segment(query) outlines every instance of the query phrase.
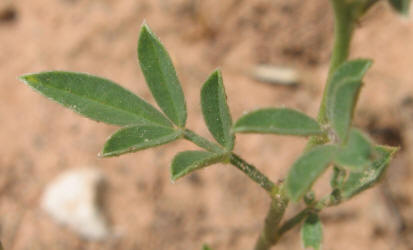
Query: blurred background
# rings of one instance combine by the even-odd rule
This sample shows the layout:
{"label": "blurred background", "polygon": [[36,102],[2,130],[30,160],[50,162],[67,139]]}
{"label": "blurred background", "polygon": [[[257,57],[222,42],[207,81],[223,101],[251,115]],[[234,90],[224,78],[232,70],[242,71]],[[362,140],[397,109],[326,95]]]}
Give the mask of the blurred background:
{"label": "blurred background", "polygon": [[[195,173],[172,184],[169,179],[169,165],[176,152],[196,148],[188,142],[180,142],[116,158],[102,159],[97,156],[108,136],[115,131],[117,127],[97,123],[82,117],[41,96],[16,79],[25,73],[51,70],[65,70],[86,72],[111,79],[154,104],[137,63],[136,49],[139,29],[144,19],[161,39],[173,59],[187,99],[189,113],[188,127],[211,139],[201,117],[199,93],[201,85],[217,66],[222,69],[229,104],[234,120],[246,111],[261,107],[286,106],[301,110],[311,115],[316,115],[327,73],[332,40],[333,20],[328,0],[307,1],[299,0],[85,0],[0,0],[0,239],[6,249],[137,249],[165,249],[169,250],[200,249],[203,243],[209,243],[214,250],[250,250],[260,231],[269,203],[268,197],[260,188],[231,166],[216,165]],[[323,211],[324,235],[324,250],[379,249],[413,249],[413,178],[412,174],[413,148],[413,21],[397,16],[385,1],[380,1],[358,25],[352,46],[351,58],[362,57],[373,58],[375,63],[368,73],[355,117],[355,124],[367,131],[376,142],[402,146],[381,184],[338,207]],[[94,170],[104,182],[104,188],[100,189],[98,206],[108,233],[97,240],[78,233],[71,227],[58,222],[42,208],[43,195],[49,184],[62,172],[87,167]],[[235,151],[275,180],[282,179],[305,145],[306,139],[280,136],[238,135]],[[277,249],[301,249],[298,228],[285,235]],[[258,65],[269,65],[275,75],[271,75],[272,83],[263,82],[256,70]],[[294,73],[286,81],[278,79],[280,68]],[[299,210],[301,204],[289,206],[287,217]]]}

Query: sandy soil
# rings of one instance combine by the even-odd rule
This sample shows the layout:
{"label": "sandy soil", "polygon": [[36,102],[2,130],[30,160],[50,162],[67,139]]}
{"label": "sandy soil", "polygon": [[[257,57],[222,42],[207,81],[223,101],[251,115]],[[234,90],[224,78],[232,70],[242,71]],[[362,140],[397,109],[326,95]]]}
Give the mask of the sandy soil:
{"label": "sandy soil", "polygon": [[[217,165],[170,184],[168,165],[177,152],[195,147],[188,143],[181,142],[112,159],[100,159],[96,156],[107,138],[117,128],[85,119],[40,96],[16,79],[20,74],[55,69],[86,72],[110,78],[154,104],[137,64],[136,43],[140,26],[144,19],[161,38],[173,58],[186,95],[189,109],[189,127],[210,138],[200,114],[199,99],[200,87],[211,71],[218,66],[222,69],[232,114],[235,119],[245,111],[260,107],[285,105],[316,115],[327,70],[332,40],[332,17],[327,0],[308,1],[228,0],[193,1],[189,0],[36,0],[1,1],[0,12],[0,238],[6,249],[165,249],[169,250],[198,249],[206,241],[216,250],[251,249],[262,225],[269,201],[264,192],[231,166]],[[367,76],[355,124],[366,129],[377,142],[403,146],[392,164],[384,183],[339,207],[326,210],[322,214],[325,229],[324,250],[358,249],[413,249],[413,178],[411,172],[413,145],[413,58],[413,22],[401,19],[389,10],[389,6],[383,1],[362,20],[354,38],[352,57],[374,57],[375,64]],[[85,241],[67,229],[55,224],[39,207],[39,199],[47,183],[64,170],[80,166],[98,166],[108,178],[105,200],[105,208],[118,237],[99,243]],[[275,180],[283,178],[289,166],[300,153],[306,143],[304,139],[275,136],[239,135],[235,150]],[[269,85],[252,80],[248,74],[252,66],[261,63],[290,66],[302,72],[303,80],[298,88]],[[277,249],[300,249],[298,230],[292,230],[281,242]],[[301,205],[292,205],[287,212],[291,216]]]}

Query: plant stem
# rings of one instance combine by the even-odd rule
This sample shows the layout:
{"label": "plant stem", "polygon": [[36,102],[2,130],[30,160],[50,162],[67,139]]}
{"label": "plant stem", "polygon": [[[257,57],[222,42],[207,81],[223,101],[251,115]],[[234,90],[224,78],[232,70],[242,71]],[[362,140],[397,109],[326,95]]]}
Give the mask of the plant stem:
{"label": "plant stem", "polygon": [[[233,153],[230,153],[230,163],[246,174],[248,177],[258,184],[269,193],[273,192],[274,189],[277,189],[277,187],[271,180],[252,165],[248,163],[237,155]],[[184,138],[192,142],[200,147],[205,149],[208,151],[221,154],[224,153],[229,153],[222,147],[200,136],[191,130],[185,129],[183,132]]]}
{"label": "plant stem", "polygon": [[226,150],[224,148],[200,136],[194,132],[188,129],[184,129],[186,130],[183,130],[183,134],[184,138],[192,142],[198,146],[207,150],[208,151],[216,153],[222,153]]}
{"label": "plant stem", "polygon": [[316,213],[320,212],[323,208],[339,205],[342,201],[343,200],[335,201],[334,194],[331,194],[323,198],[314,204],[310,206],[305,208],[294,216],[287,220],[280,226],[275,235],[274,240],[275,244],[280,239],[283,234],[287,232],[305,219],[310,212],[316,212]]}
{"label": "plant stem", "polygon": [[271,204],[265,220],[264,228],[256,243],[254,250],[268,250],[271,246],[275,245],[278,240],[277,233],[278,229],[278,225],[279,225],[288,204],[288,200],[282,192],[283,186],[282,185],[279,187],[274,189],[271,195]]}
{"label": "plant stem", "polygon": [[279,228],[276,234],[276,241],[278,241],[281,236],[288,231],[298,224],[302,222],[309,213],[311,210],[312,209],[307,207],[297,214],[283,223]]}
{"label": "plant stem", "polygon": [[[343,0],[330,0],[334,13],[334,41],[333,48],[328,75],[325,87],[323,92],[323,96],[318,115],[318,121],[322,124],[328,124],[327,113],[327,101],[330,85],[330,80],[335,71],[342,63],[346,61],[349,55],[350,44],[356,20],[353,16],[353,12],[352,6]],[[329,141],[328,136],[324,135],[322,136],[312,136],[309,140],[306,149],[306,151],[317,145],[325,144]]]}
{"label": "plant stem", "polygon": [[246,174],[251,179],[258,184],[263,188],[270,193],[274,191],[272,190],[277,187],[271,180],[252,165],[248,163],[238,156],[236,154],[232,153],[230,159],[230,163]]}
{"label": "plant stem", "polygon": [[346,61],[349,55],[350,44],[355,24],[355,19],[353,16],[353,10],[352,6],[343,0],[330,0],[332,4],[335,19],[334,34],[334,42],[331,60],[326,85],[324,89],[323,97],[319,112],[318,119],[320,123],[325,124],[327,123],[326,110],[327,109],[326,105],[328,96],[327,97],[328,90],[330,86],[330,80],[332,76],[336,70],[342,63]]}
{"label": "plant stem", "polygon": [[[333,49],[327,81],[326,85],[324,89],[323,98],[321,103],[318,117],[318,121],[322,124],[327,124],[328,122],[326,114],[327,106],[326,108],[328,88],[330,87],[330,78],[341,64],[347,60],[349,54],[350,44],[356,19],[353,15],[352,5],[343,0],[330,0],[332,4],[335,18],[334,37],[334,42]],[[275,245],[283,234],[301,222],[308,214],[314,208],[308,207],[296,215],[279,226],[280,221],[288,204],[288,201],[282,193],[279,193],[279,199],[274,199],[273,197],[263,230],[255,246],[255,250],[268,250],[274,245]],[[328,143],[328,136],[321,136],[311,137],[306,148],[308,150],[317,145]],[[316,204],[317,207],[324,207],[324,200]]]}

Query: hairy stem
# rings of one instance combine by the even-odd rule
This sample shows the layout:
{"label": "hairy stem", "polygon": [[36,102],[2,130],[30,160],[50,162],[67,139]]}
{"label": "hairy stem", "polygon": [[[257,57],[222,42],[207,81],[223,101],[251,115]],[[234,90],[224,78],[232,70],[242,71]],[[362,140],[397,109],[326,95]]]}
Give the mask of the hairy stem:
{"label": "hairy stem", "polygon": [[[269,178],[252,165],[248,163],[237,155],[233,153],[230,153],[230,163],[236,167],[244,173],[251,179],[258,184],[265,190],[270,193],[273,192],[274,188],[276,189],[277,187]],[[202,148],[208,151],[218,153],[229,153],[222,147],[200,136],[191,130],[185,129],[183,132],[184,138],[192,142]]]}
{"label": "hairy stem", "polygon": [[339,205],[343,200],[336,201],[335,196],[333,192],[332,194],[328,195],[312,205],[305,208],[289,219],[284,222],[278,229],[275,235],[274,240],[275,243],[287,232],[299,224],[312,212],[316,212],[316,213],[320,212],[323,208]]}
{"label": "hairy stem", "polygon": [[[328,75],[325,87],[323,92],[323,96],[318,115],[318,121],[322,124],[328,124],[327,115],[327,100],[328,96],[327,94],[330,87],[330,80],[335,71],[342,63],[346,61],[349,55],[350,45],[355,24],[355,18],[353,17],[352,6],[343,0],[330,0],[334,13],[334,41],[333,48]],[[308,150],[315,146],[327,143],[329,140],[325,134],[321,136],[314,136],[310,138],[306,148]]]}
{"label": "hairy stem", "polygon": [[[334,36],[334,42],[333,49],[327,81],[324,90],[323,98],[321,103],[318,117],[318,121],[322,124],[327,124],[328,122],[326,114],[327,106],[326,108],[328,88],[330,87],[330,78],[341,64],[346,61],[349,55],[350,44],[356,19],[353,15],[353,11],[352,6],[343,0],[330,0],[333,7],[335,19]],[[273,198],[270,207],[262,232],[255,246],[255,250],[268,250],[277,243],[281,236],[298,224],[304,219],[313,208],[310,207],[306,208],[295,216],[285,222],[279,227],[280,222],[288,203],[288,201],[281,192],[279,200]],[[308,150],[317,145],[328,143],[328,137],[324,135],[325,136],[319,136],[311,137],[306,148]],[[320,204],[316,203],[318,207],[325,207]]]}
{"label": "hairy stem", "polygon": [[271,194],[271,198],[272,198],[270,207],[266,217],[265,222],[264,228],[256,243],[254,250],[268,250],[271,246],[275,245],[278,240],[277,233],[278,229],[278,225],[279,225],[288,204],[288,200],[282,192],[283,186],[278,187],[274,189]]}
{"label": "hairy stem", "polygon": [[276,186],[271,180],[252,165],[248,163],[241,158],[235,154],[232,153],[230,159],[230,163],[246,174],[248,177],[258,184],[263,188],[270,193],[274,191],[272,190],[277,187]]}
{"label": "hairy stem", "polygon": [[216,153],[222,153],[224,150],[225,149],[216,144],[200,136],[194,132],[188,129],[183,130],[183,134],[184,138],[192,142],[196,145],[208,151]]}
{"label": "hairy stem", "polygon": [[323,97],[320,108],[318,118],[319,122],[323,124],[327,124],[326,109],[327,109],[326,105],[328,96],[327,97],[328,90],[330,87],[330,80],[332,76],[336,70],[342,63],[346,61],[349,55],[350,45],[355,24],[355,17],[353,17],[353,10],[352,6],[345,1],[341,0],[329,0],[332,4],[335,19],[334,36],[334,42],[331,60],[326,84],[324,90]]}
{"label": "hairy stem", "polygon": [[281,236],[293,228],[298,224],[302,222],[310,212],[311,210],[310,208],[306,208],[304,209],[291,218],[285,221],[279,228],[276,234],[276,241],[278,241]]}

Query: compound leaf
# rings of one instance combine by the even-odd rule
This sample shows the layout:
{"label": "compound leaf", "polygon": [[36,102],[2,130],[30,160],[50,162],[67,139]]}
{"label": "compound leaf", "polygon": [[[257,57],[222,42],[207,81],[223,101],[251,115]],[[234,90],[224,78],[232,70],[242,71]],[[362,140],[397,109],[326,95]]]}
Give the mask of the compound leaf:
{"label": "compound leaf", "polygon": [[185,126],[187,116],[186,105],[183,92],[180,83],[173,65],[168,53],[157,37],[152,32],[148,26],[144,24],[141,29],[138,45],[138,56],[141,68],[151,92],[159,106],[163,111],[177,126],[181,127]]}
{"label": "compound leaf", "polygon": [[326,169],[335,157],[338,147],[335,145],[324,145],[320,146],[317,146],[302,155],[293,165],[290,169],[286,181],[286,188],[287,194],[290,198],[292,200],[296,202],[310,189],[312,185],[316,180]]}
{"label": "compound leaf", "polygon": [[390,161],[395,153],[397,152],[398,148],[393,147],[381,146],[376,146],[374,150],[377,155],[375,160],[369,167],[365,169],[361,172],[351,172],[346,181],[341,188],[342,197],[348,199],[357,194],[369,188],[375,184],[380,180],[384,173]]}
{"label": "compound leaf", "polygon": [[337,86],[331,100],[332,102],[328,109],[329,119],[333,128],[341,142],[345,143],[347,139],[350,126],[351,126],[354,110],[362,83],[359,79],[345,79]]}
{"label": "compound leaf", "polygon": [[321,248],[322,241],[323,235],[322,224],[318,215],[314,213],[312,213],[308,215],[308,216],[305,220],[301,228],[301,237],[304,248],[312,248],[315,250],[320,250]]}
{"label": "compound leaf", "polygon": [[290,135],[301,135],[299,136],[317,135],[322,133],[320,125],[312,118],[296,110],[285,108],[268,108],[264,109],[260,109],[249,113],[241,117],[236,123],[234,127],[234,132],[247,133],[268,133]]}
{"label": "compound leaf", "polygon": [[31,87],[47,97],[69,108],[78,113],[91,119],[115,125],[151,124],[169,127],[173,126],[161,113],[152,106],[134,94],[109,80],[87,74],[71,72],[53,71],[25,75],[20,78]]}
{"label": "compound leaf", "polygon": [[340,166],[348,169],[352,171],[361,171],[365,169],[371,163],[373,154],[373,148],[368,138],[360,131],[356,129],[352,129],[349,135],[349,138],[347,144],[343,146],[337,154],[335,159],[335,163]]}
{"label": "compound leaf", "polygon": [[171,171],[171,179],[174,181],[181,177],[182,177],[194,171],[202,168],[222,161],[226,159],[227,155],[225,154],[221,154],[213,153],[205,151],[185,151],[176,155],[172,162]]}
{"label": "compound leaf", "polygon": [[229,150],[233,150],[235,136],[231,131],[232,124],[232,120],[226,100],[226,96],[221,74],[219,70],[214,71],[203,86],[201,92],[201,103],[203,115],[208,128],[211,133],[218,143],[219,143]]}
{"label": "compound leaf", "polygon": [[389,0],[389,2],[394,9],[401,14],[407,16],[409,15],[410,5],[410,0]]}
{"label": "compound leaf", "polygon": [[112,135],[105,144],[102,154],[103,157],[117,156],[118,155],[133,152],[144,149],[161,145],[176,140],[182,136],[182,132],[178,130],[171,128],[152,126],[132,126],[128,127],[122,128]]}

